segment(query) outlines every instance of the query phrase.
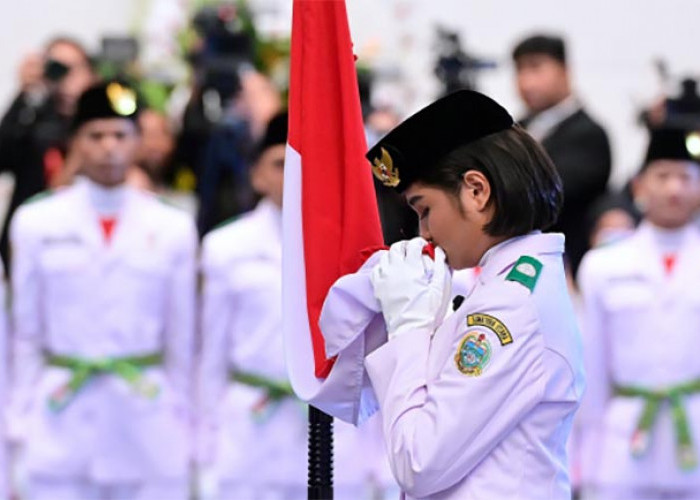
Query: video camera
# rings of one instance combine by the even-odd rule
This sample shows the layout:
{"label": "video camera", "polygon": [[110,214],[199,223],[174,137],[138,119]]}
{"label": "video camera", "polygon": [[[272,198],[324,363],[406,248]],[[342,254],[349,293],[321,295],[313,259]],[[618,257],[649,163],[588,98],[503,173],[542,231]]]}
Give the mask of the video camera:
{"label": "video camera", "polygon": [[438,58],[434,70],[443,87],[443,95],[462,89],[476,89],[476,73],[481,70],[497,68],[497,62],[476,57],[468,53],[464,50],[458,33],[438,26],[436,30]]}
{"label": "video camera", "polygon": [[[700,94],[698,94],[698,79],[687,76],[679,80],[679,93],[675,96],[667,96],[662,103],[658,106],[643,110],[640,114],[640,121],[649,128],[677,128],[689,130],[700,130]],[[662,60],[655,60],[655,68],[663,85],[667,87],[671,79],[666,62]]]}
{"label": "video camera", "polygon": [[190,55],[190,61],[194,68],[197,76],[197,84],[203,91],[213,90],[218,93],[222,101],[234,97],[239,91],[241,87],[240,76],[242,71],[253,66],[254,50],[254,44],[251,35],[247,32],[237,9],[232,4],[218,7],[204,7],[195,16],[193,20],[194,29],[202,37],[202,45],[198,50]]}

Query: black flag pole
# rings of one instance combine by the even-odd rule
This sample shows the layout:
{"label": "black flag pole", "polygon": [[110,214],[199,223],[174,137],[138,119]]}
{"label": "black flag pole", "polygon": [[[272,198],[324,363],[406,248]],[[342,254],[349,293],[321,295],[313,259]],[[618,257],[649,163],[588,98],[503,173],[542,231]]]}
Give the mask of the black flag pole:
{"label": "black flag pole", "polygon": [[309,405],[308,419],[309,423],[308,432],[308,500],[333,500],[333,417],[314,407]]}

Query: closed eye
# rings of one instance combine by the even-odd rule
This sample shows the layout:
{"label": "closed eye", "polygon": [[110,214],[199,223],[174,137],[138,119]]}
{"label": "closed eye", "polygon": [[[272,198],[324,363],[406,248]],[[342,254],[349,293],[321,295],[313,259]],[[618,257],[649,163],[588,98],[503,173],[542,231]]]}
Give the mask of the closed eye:
{"label": "closed eye", "polygon": [[428,215],[430,210],[429,208],[425,208],[419,215],[419,219],[421,220],[425,219]]}

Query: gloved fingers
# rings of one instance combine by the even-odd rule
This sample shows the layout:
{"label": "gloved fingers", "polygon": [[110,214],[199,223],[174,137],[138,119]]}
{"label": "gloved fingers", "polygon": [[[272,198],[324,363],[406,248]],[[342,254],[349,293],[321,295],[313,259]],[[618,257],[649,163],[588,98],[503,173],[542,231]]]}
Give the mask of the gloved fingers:
{"label": "gloved fingers", "polygon": [[422,272],[421,275],[429,274],[432,268],[432,263],[428,256],[428,260],[426,261],[427,256],[423,254],[423,248],[427,245],[427,241],[420,237],[416,237],[408,242],[407,249],[406,262],[414,272]]}
{"label": "gloved fingers", "polygon": [[386,274],[386,269],[390,266],[389,257],[389,251],[385,251],[379,258],[378,262],[373,268],[370,276],[372,284],[376,287],[378,282],[382,281]]}
{"label": "gloved fingers", "polygon": [[446,280],[451,282],[449,267],[446,262],[446,255],[443,249],[439,247],[436,247],[432,279],[430,284],[442,290]]}
{"label": "gloved fingers", "polygon": [[390,263],[393,264],[404,261],[406,256],[406,251],[409,240],[403,240],[392,244],[390,248],[388,253],[389,257],[388,258]]}
{"label": "gloved fingers", "polygon": [[423,249],[428,243],[426,240],[421,237],[416,237],[408,241],[407,248],[407,257],[417,260],[422,255]]}

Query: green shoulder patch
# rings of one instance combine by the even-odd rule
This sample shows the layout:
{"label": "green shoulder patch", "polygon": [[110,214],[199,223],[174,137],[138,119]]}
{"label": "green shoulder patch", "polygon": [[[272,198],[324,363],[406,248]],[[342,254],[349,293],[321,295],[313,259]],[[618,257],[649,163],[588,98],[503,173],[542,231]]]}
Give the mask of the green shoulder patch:
{"label": "green shoulder patch", "polygon": [[505,280],[518,282],[527,288],[532,292],[534,289],[540,276],[543,266],[541,262],[533,257],[525,255],[520,257],[506,277]]}
{"label": "green shoulder patch", "polygon": [[48,197],[54,194],[54,190],[50,189],[46,190],[38,193],[30,197],[23,202],[22,205],[30,204],[38,201]]}

